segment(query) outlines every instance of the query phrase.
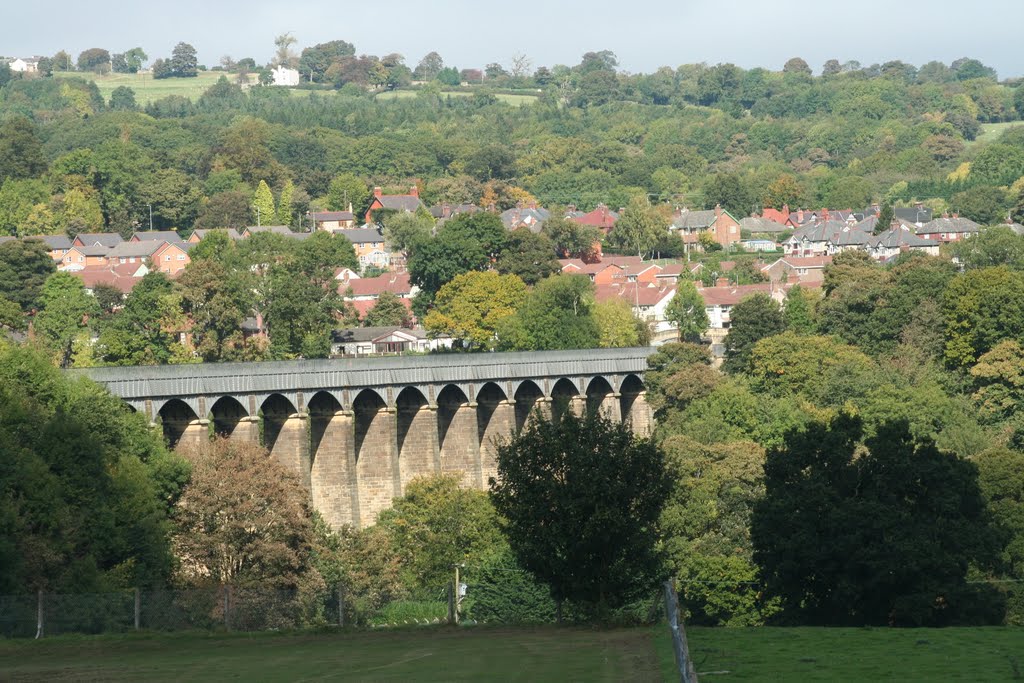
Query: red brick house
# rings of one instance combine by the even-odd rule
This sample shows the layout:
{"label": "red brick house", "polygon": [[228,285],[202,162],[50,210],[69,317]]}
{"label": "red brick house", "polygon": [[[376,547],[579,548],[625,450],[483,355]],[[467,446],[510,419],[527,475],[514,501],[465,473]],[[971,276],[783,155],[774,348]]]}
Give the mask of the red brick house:
{"label": "red brick house", "polygon": [[414,185],[410,189],[409,195],[383,195],[381,187],[375,187],[371,201],[365,215],[365,223],[372,222],[374,210],[387,209],[402,212],[413,213],[423,207],[419,194],[418,187]]}

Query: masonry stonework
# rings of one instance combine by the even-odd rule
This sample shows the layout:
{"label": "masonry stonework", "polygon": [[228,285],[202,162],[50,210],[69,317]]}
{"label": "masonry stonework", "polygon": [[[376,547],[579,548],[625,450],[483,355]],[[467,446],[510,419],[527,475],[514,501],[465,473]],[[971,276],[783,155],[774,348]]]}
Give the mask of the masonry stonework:
{"label": "masonry stonework", "polygon": [[319,511],[329,525],[337,529],[344,525],[360,526],[358,490],[355,467],[355,455],[353,443],[354,429],[352,412],[339,411],[330,416],[311,416],[310,428],[318,439],[318,446],[313,453],[311,468],[311,492],[314,508]]}

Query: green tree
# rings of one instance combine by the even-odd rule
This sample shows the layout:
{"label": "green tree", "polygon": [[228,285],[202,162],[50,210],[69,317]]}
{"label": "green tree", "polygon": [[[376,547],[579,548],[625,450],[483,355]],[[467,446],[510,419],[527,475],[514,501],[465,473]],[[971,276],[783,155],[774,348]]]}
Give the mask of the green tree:
{"label": "green tree", "polygon": [[663,577],[664,565],[658,550],[658,521],[671,488],[663,453],[652,441],[634,436],[628,426],[593,416],[581,419],[569,414],[557,421],[535,420],[509,442],[499,447],[497,457],[498,477],[491,482],[491,497],[509,544],[521,565],[550,587],[556,601],[570,600],[592,606],[599,615],[639,597],[649,595]]}
{"label": "green tree", "polygon": [[974,269],[998,266],[1006,266],[1016,271],[1024,271],[1024,236],[1019,235],[1007,226],[995,226],[984,230],[970,239],[953,243],[950,248],[952,253],[961,263],[965,269]]}
{"label": "green tree", "polygon": [[969,566],[992,567],[1003,545],[979,490],[977,468],[970,462],[939,450],[929,441],[914,441],[905,423],[885,425],[864,442],[864,451],[854,456],[863,430],[859,420],[843,413],[828,423],[814,422],[804,431],[788,433],[784,447],[769,450],[765,467],[765,498],[755,505],[750,527],[755,559],[762,571],[768,593],[780,598],[783,617],[796,623],[826,625],[930,625],[997,622],[1002,617],[993,588],[968,585],[965,577]]}
{"label": "green tree", "polygon": [[4,327],[10,330],[19,331],[25,328],[26,322],[25,318],[20,306],[16,303],[0,296],[0,326]]}
{"label": "green tree", "polygon": [[887,203],[880,207],[878,218],[873,232],[877,235],[890,229],[894,218],[893,206]]}
{"label": "green tree", "polygon": [[192,343],[200,357],[205,361],[242,360],[246,355],[241,350],[245,343],[241,329],[242,322],[252,311],[248,303],[249,295],[242,286],[244,281],[231,276],[219,260],[211,258],[202,258],[192,262],[177,281],[177,288],[181,295],[182,310],[192,321]]}
{"label": "green tree", "polygon": [[13,116],[0,123],[0,183],[9,178],[15,179],[35,177],[44,172],[47,166],[42,150],[42,146],[31,121],[23,116]]}
{"label": "green tree", "polygon": [[667,229],[667,221],[651,206],[645,197],[634,197],[618,219],[609,237],[612,242],[636,253],[641,257],[648,255]]}
{"label": "green tree", "polygon": [[516,275],[500,275],[492,271],[468,272],[455,277],[438,291],[433,308],[424,319],[424,326],[431,334],[448,334],[468,348],[474,349],[494,349],[497,343],[497,333],[504,320],[515,314],[527,297],[527,287]]}
{"label": "green tree", "polygon": [[681,278],[677,281],[676,291],[666,309],[666,316],[669,321],[674,323],[679,330],[679,337],[681,341],[698,342],[708,328],[710,323],[704,301],[692,280]]}
{"label": "green tree", "polygon": [[641,334],[646,325],[636,317],[629,303],[621,299],[612,299],[607,301],[596,303],[593,308],[593,315],[599,329],[599,347],[604,348],[631,347],[641,346]]}
{"label": "green tree", "polygon": [[534,233],[521,227],[510,234],[495,265],[499,273],[516,275],[528,285],[533,285],[543,279],[560,271],[561,266],[556,258],[554,245],[548,237],[542,233]]}
{"label": "green tree", "polygon": [[1024,349],[1017,340],[1006,340],[999,343],[986,353],[980,356],[977,363],[970,370],[975,390],[972,398],[978,410],[979,417],[988,422],[1002,422],[1024,415]]}
{"label": "green tree", "polygon": [[323,82],[328,68],[339,59],[354,56],[355,48],[352,44],[342,40],[335,40],[309,47],[302,50],[299,62],[299,69],[303,76],[315,82]]}
{"label": "green tree", "polygon": [[327,198],[328,206],[331,210],[340,211],[348,210],[350,205],[357,216],[363,215],[368,207],[370,199],[370,191],[365,181],[352,173],[343,173],[334,177],[330,182]]}
{"label": "green tree", "polygon": [[171,72],[174,77],[196,77],[198,74],[198,62],[195,48],[190,44],[183,42],[178,42],[172,51],[172,55],[170,61]]}
{"label": "green tree", "polygon": [[750,356],[754,346],[760,340],[783,332],[787,328],[780,305],[767,294],[759,292],[744,299],[731,308],[730,315],[730,328],[724,342],[727,354],[722,369],[732,374],[745,371],[750,361]]}
{"label": "green tree", "polygon": [[136,284],[125,301],[123,309],[101,330],[97,344],[97,356],[104,362],[116,365],[152,365],[167,363],[171,354],[171,345],[175,342],[174,331],[166,329],[162,324],[162,300],[172,293],[172,284],[164,273],[157,271],[150,271]]}
{"label": "green tree", "polygon": [[78,69],[82,71],[94,71],[109,70],[111,59],[110,54],[107,50],[100,48],[90,48],[80,53],[77,60]]}
{"label": "green tree", "polygon": [[73,593],[105,592],[165,586],[170,578],[172,559],[168,513],[188,475],[187,465],[164,449],[161,437],[148,426],[145,416],[128,411],[123,402],[92,382],[69,376],[55,368],[46,355],[30,348],[0,344],[0,449],[4,454],[4,466],[0,472],[0,486],[6,492],[0,503],[0,590],[8,593],[42,590]]}
{"label": "green tree", "polygon": [[787,330],[800,334],[814,334],[816,329],[814,317],[814,302],[818,297],[810,291],[805,289],[799,285],[795,285],[787,293],[783,310],[783,316],[785,324]]}
{"label": "green tree", "polygon": [[996,225],[1005,222],[1012,205],[1011,199],[1003,188],[986,185],[979,185],[953,195],[950,201],[950,208],[954,211],[983,225]]}
{"label": "green tree", "polygon": [[415,478],[405,488],[404,496],[394,499],[391,507],[379,515],[377,525],[388,537],[400,563],[404,584],[420,594],[433,596],[451,581],[451,567],[457,563],[471,566],[469,572],[508,550],[501,532],[497,515],[485,492],[462,488],[457,477],[450,475]]}
{"label": "green tree", "polygon": [[111,93],[109,100],[109,106],[111,110],[118,111],[137,111],[139,108],[135,98],[135,93],[133,89],[127,86],[117,86]]}
{"label": "green tree", "polygon": [[294,225],[295,213],[294,203],[295,193],[295,184],[289,179],[284,184],[281,190],[277,210],[277,221],[284,225],[291,227]]}
{"label": "green tree", "polygon": [[240,231],[249,225],[250,210],[250,197],[248,193],[239,191],[228,191],[215,194],[202,204],[194,225],[195,229],[220,229],[232,228]]}
{"label": "green tree", "polygon": [[401,212],[386,216],[383,220],[383,233],[387,243],[391,249],[407,253],[414,251],[416,247],[430,239],[433,227],[433,220],[419,213],[411,213]]}
{"label": "green tree", "polygon": [[18,304],[25,313],[40,308],[40,294],[45,281],[57,270],[45,244],[38,240],[19,240],[0,243],[0,296]]}
{"label": "green tree", "polygon": [[953,367],[964,367],[974,364],[978,358],[996,346],[999,342],[1009,339],[1024,340],[1024,275],[1001,266],[968,271],[962,276],[952,280],[944,293],[943,312],[946,323],[946,339],[945,360]]}
{"label": "green tree", "polygon": [[1006,624],[1019,626],[1024,620],[1024,597],[1019,587],[1020,580],[1024,578],[1024,458],[1021,453],[1004,448],[993,448],[978,454],[971,459],[978,468],[978,482],[988,508],[996,520],[1008,534],[1009,538],[1002,555],[1003,576],[1008,577],[1008,607]]}
{"label": "green tree", "polygon": [[506,350],[539,350],[596,348],[600,341],[600,330],[592,312],[594,301],[593,285],[585,275],[555,275],[539,282],[529,294],[514,316],[507,317],[498,327],[499,348]]}
{"label": "green tree", "polygon": [[267,184],[264,180],[260,180],[259,184],[255,192],[253,199],[253,216],[259,225],[278,225],[275,204],[272,192]]}
{"label": "green tree", "polygon": [[72,341],[83,331],[88,329],[90,316],[98,314],[99,310],[95,299],[86,293],[81,280],[66,272],[57,272],[50,276],[43,287],[40,296],[41,309],[35,320],[35,326],[49,348],[55,355],[58,365],[64,369],[72,363]]}
{"label": "green tree", "polygon": [[554,213],[543,225],[542,231],[550,237],[559,255],[566,258],[578,258],[589,260],[593,255],[595,248],[601,241],[600,231],[596,227],[583,225]]}
{"label": "green tree", "polygon": [[411,312],[404,302],[391,292],[382,292],[373,307],[366,314],[363,324],[368,327],[411,327]]}
{"label": "green tree", "polygon": [[[835,375],[855,376],[876,374],[875,364],[865,354],[851,346],[837,343],[835,339],[829,337],[798,335],[790,330],[757,341],[749,351],[747,371],[755,391],[777,396],[789,393],[807,393],[825,378]],[[840,397],[839,406],[845,398]]]}

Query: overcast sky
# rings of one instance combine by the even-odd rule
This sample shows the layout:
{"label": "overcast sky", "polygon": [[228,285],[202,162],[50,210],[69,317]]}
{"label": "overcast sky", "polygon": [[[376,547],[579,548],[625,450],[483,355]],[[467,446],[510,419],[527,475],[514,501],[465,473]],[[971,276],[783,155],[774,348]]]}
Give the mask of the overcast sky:
{"label": "overcast sky", "polygon": [[1019,35],[1024,22],[1024,0],[977,0],[955,3],[948,0],[656,0],[566,2],[535,0],[495,3],[470,0],[387,0],[380,2],[337,0],[166,0],[159,2],[108,0],[98,3],[64,0],[10,1],[4,9],[0,30],[0,54],[11,56],[51,55],[63,48],[75,56],[86,47],[103,47],[115,53],[139,45],[153,58],[169,55],[174,44],[182,40],[196,46],[201,64],[216,65],[221,56],[254,57],[260,64],[270,60],[274,36],[289,30],[297,37],[299,48],[339,38],[354,43],[359,54],[402,53],[411,68],[430,50],[437,50],[448,64],[459,68],[480,67],[494,61],[507,65],[517,52],[525,53],[534,65],[577,64],[585,51],[608,49],[617,54],[622,70],[647,73],[662,65],[731,62],[746,68],[760,66],[778,70],[789,57],[802,56],[818,72],[825,59],[857,60],[866,65],[898,59],[918,65],[935,59],[948,63],[961,56],[977,57],[1005,77],[1024,76],[1024,52]]}

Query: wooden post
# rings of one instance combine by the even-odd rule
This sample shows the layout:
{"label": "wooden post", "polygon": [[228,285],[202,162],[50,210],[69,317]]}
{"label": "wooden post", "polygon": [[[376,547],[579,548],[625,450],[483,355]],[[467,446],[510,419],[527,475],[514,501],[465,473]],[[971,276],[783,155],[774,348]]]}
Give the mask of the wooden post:
{"label": "wooden post", "polygon": [[678,602],[678,597],[672,580],[667,580],[664,585],[666,612],[668,623],[672,637],[675,659],[682,683],[699,683],[693,665],[692,660],[689,655],[683,622]]}
{"label": "wooden post", "polygon": [[230,600],[229,601],[230,583],[223,586],[223,606],[225,631],[230,631],[230,622],[229,618]]}
{"label": "wooden post", "polygon": [[339,627],[344,627],[344,611],[345,607],[343,586],[340,583],[337,587],[338,613],[338,623]]}
{"label": "wooden post", "polygon": [[141,595],[140,590],[137,586],[134,590],[134,627],[136,631],[140,630],[141,614]]}
{"label": "wooden post", "polygon": [[37,592],[37,632],[35,638],[38,639],[42,638],[44,634],[44,601],[42,588]]}
{"label": "wooden post", "polygon": [[455,569],[454,580],[454,586],[453,590],[454,594],[454,624],[458,626],[459,620],[459,607],[461,588],[459,574],[459,566],[457,563],[454,568]]}
{"label": "wooden post", "polygon": [[449,584],[447,587],[448,611],[447,620],[449,624],[453,625],[456,623],[453,585]]}

